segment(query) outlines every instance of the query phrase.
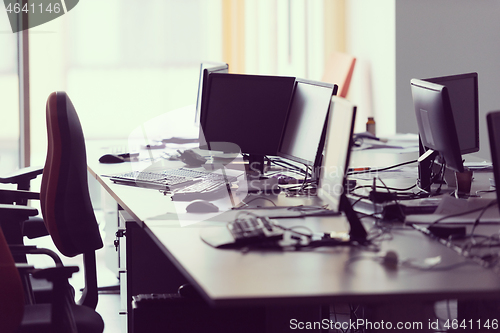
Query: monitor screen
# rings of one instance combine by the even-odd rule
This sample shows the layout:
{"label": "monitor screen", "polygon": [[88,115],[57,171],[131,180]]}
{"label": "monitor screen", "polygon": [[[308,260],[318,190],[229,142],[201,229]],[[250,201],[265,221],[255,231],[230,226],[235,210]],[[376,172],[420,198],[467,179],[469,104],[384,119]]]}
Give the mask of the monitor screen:
{"label": "monitor screen", "polygon": [[279,150],[277,155],[308,165],[313,165],[317,157],[317,153],[322,153],[323,147],[320,143],[324,125],[326,121],[331,98],[336,92],[337,85],[327,83],[297,79],[295,85],[292,99]]}
{"label": "monitor screen", "polygon": [[276,156],[280,142],[292,94],[295,78],[289,77],[231,74],[220,74],[214,73],[209,76],[206,104],[202,104],[201,117],[201,124],[202,136],[200,135],[201,146],[207,145],[210,149],[210,142],[228,142],[236,144],[240,149],[242,153],[261,156],[266,155],[272,155]]}
{"label": "monitor screen", "polygon": [[332,96],[331,101],[328,124],[329,123],[326,137],[323,164],[321,169],[318,190],[318,195],[324,202],[328,203],[330,209],[337,212],[340,212],[340,201],[343,194],[344,187],[343,186],[349,164],[350,152],[356,112],[356,107],[350,102],[340,97]]}
{"label": "monitor screen", "polygon": [[[500,201],[500,111],[495,111],[487,113],[487,123],[490,149],[493,169],[494,178],[497,197],[497,201]],[[498,206],[500,210],[500,203]]]}
{"label": "monitor screen", "polygon": [[445,86],[432,83],[425,80],[411,79],[411,87],[414,107],[422,145],[428,150],[429,149],[439,154],[444,161],[447,167],[459,172],[464,172],[463,165],[454,118],[451,108],[448,92]]}
{"label": "monitor screen", "polygon": [[228,73],[229,66],[225,63],[219,63],[203,62],[200,66],[199,82],[198,87],[197,101],[196,104],[195,123],[198,124],[200,120],[201,108],[202,102],[202,98],[204,94],[204,89],[206,89],[209,75],[212,73]]}
{"label": "monitor screen", "polygon": [[468,73],[464,74],[426,79],[424,80],[445,86],[448,90],[449,97],[459,141],[460,149],[462,154],[470,153],[479,151],[479,118],[478,95],[478,78],[477,73]]}

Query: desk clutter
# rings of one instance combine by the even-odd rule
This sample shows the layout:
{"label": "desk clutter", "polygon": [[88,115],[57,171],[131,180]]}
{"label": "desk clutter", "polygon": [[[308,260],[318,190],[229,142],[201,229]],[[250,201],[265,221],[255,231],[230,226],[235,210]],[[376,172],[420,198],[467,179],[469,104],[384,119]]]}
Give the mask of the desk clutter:
{"label": "desk clutter", "polygon": [[[319,247],[344,246],[353,246],[366,247],[370,245],[369,242],[359,242],[351,240],[348,233],[319,233],[299,225],[292,227],[285,227],[280,225],[278,221],[252,212],[243,212],[236,219],[227,223],[225,227],[213,227],[203,228],[200,235],[202,240],[206,243],[215,248],[224,249],[242,249],[246,251],[257,250],[294,251],[305,249],[311,249]],[[310,216],[334,216],[331,211],[316,208],[316,212],[302,214],[303,217]],[[282,216],[288,218],[293,216]]]}
{"label": "desk clutter", "polygon": [[[187,207],[205,207],[187,211],[200,213],[220,211],[217,204],[207,204],[228,196],[235,207],[235,196],[256,193],[277,195],[282,192],[289,197],[317,196],[329,203],[335,213],[349,211],[352,225],[361,225],[356,214],[367,214],[372,218],[411,225],[441,212],[436,201],[445,202],[448,208],[452,204],[440,198],[447,188],[455,189],[452,194],[458,198],[469,198],[472,173],[464,165],[480,171],[488,170],[488,165],[483,163],[462,162],[460,155],[478,151],[478,112],[477,73],[472,73],[410,81],[420,135],[407,134],[383,138],[376,137],[373,116],[368,119],[367,132],[353,134],[356,105],[335,96],[338,86],[330,84],[290,77],[228,74],[228,65],[215,66],[201,69],[195,120],[200,124],[200,138],[185,139],[176,137],[141,146],[151,155],[153,151],[161,152],[171,145],[198,144],[195,148],[175,149],[176,153],[168,155],[168,159],[182,161],[186,166],[178,169],[155,171],[135,171],[111,176],[112,182],[159,190],[176,201],[197,201]],[[278,226],[266,222],[266,227],[257,227],[267,219],[251,219],[230,221],[226,229],[233,238],[232,243],[259,242],[283,235]],[[380,168],[365,165],[348,168],[351,150],[405,155],[419,150],[420,158]],[[389,188],[384,181],[417,178],[417,182],[407,188]],[[463,228],[434,228],[434,234],[453,236],[453,229],[463,235]],[[341,209],[339,204],[342,191],[350,197],[350,203]],[[227,176],[224,170],[240,170],[237,176]],[[476,210],[484,220],[488,216],[481,208]],[[273,102],[264,96],[271,91],[275,97]],[[340,113],[349,111],[352,116],[342,117]],[[258,98],[249,99],[247,93],[251,92]],[[425,110],[433,110],[432,116],[421,112]],[[468,174],[468,184],[462,184],[465,175]],[[457,104],[459,99],[467,102],[465,106]],[[350,210],[349,205],[356,206],[357,212]],[[254,128],[260,128],[259,134],[255,135]],[[129,157],[137,158],[138,153],[132,153]]]}

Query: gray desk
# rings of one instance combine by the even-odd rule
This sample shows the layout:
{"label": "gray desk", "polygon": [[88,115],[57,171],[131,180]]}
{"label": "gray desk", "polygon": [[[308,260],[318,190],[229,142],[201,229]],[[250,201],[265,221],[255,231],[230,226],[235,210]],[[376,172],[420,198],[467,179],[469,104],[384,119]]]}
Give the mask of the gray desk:
{"label": "gray desk", "polygon": [[[400,259],[411,258],[418,261],[441,255],[443,266],[453,265],[468,260],[459,256],[452,250],[412,229],[394,226],[391,236],[379,244],[381,251],[377,253],[348,247],[326,248],[300,252],[265,252],[257,251],[245,253],[235,250],[219,250],[210,247],[200,239],[200,228],[219,228],[234,216],[234,212],[228,212],[211,219],[182,227],[173,213],[183,214],[181,206],[174,205],[168,196],[163,196],[157,191],[112,184],[108,179],[99,175],[125,171],[130,165],[103,165],[96,162],[102,151],[98,147],[99,143],[88,142],[89,170],[129,215],[131,221],[146,237],[153,241],[169,263],[188,281],[192,283],[208,303],[218,307],[250,305],[275,306],[295,304],[302,305],[318,305],[342,302],[373,303],[380,309],[389,304],[405,305],[408,310],[406,318],[412,318],[416,304],[446,299],[500,299],[500,275],[473,263],[459,266],[448,270],[419,270],[404,267],[393,269],[386,267],[373,258],[388,250],[396,250]],[[345,230],[345,217],[316,218],[310,217],[302,219],[284,219],[279,222],[287,226],[303,225],[317,231]],[[409,157],[390,154],[393,161],[388,156],[380,158],[380,165],[395,163]],[[373,166],[373,159],[367,154],[360,156],[355,152],[353,161],[368,159]],[[127,263],[127,274],[131,274],[136,268]],[[301,205],[303,199],[288,199]],[[372,229],[372,222],[364,221],[367,228]],[[127,226],[127,237],[132,236]],[[137,250],[128,248],[129,254]],[[397,316],[405,315],[401,309]]]}

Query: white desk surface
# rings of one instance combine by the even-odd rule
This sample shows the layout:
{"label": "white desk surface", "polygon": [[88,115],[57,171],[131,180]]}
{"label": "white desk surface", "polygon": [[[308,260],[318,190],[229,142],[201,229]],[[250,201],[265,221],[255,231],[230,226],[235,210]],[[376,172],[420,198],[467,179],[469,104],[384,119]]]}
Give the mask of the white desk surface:
{"label": "white desk surface", "polygon": [[[395,269],[388,268],[372,258],[394,249],[401,260],[414,258],[417,262],[431,257],[441,256],[442,262],[439,266],[449,266],[466,260],[444,246],[414,230],[402,230],[395,226],[387,240],[381,243],[381,252],[364,251],[347,247],[317,249],[313,251],[291,252],[272,252],[254,251],[246,253],[236,250],[226,250],[214,249],[200,239],[200,229],[207,227],[224,227],[224,222],[215,221],[181,225],[172,213],[176,211],[184,215],[180,205],[176,207],[168,196],[164,196],[157,191],[114,184],[99,175],[130,171],[130,163],[106,165],[97,162],[98,157],[109,150],[99,148],[102,143],[88,142],[87,146],[90,171],[123,208],[141,225],[162,250],[210,302],[216,305],[314,303],[318,304],[336,301],[365,302],[384,302],[398,299],[403,301],[424,300],[435,300],[451,298],[500,298],[500,275],[474,263],[462,265],[446,270],[420,270],[402,267]],[[345,230],[345,218],[340,217],[293,219],[279,220],[284,226],[305,225],[316,231]],[[396,156],[391,161],[388,157],[382,158],[381,166],[396,163],[406,157]],[[221,215],[220,219],[228,219]]]}

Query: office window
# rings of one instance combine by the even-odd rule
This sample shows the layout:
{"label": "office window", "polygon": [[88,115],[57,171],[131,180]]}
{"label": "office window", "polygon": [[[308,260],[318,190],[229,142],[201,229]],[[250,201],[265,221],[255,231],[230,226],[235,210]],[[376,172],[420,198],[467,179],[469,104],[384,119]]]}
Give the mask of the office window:
{"label": "office window", "polygon": [[137,126],[166,112],[195,103],[199,64],[203,61],[228,61],[231,72],[295,76],[320,80],[323,74],[324,60],[332,49],[343,51],[344,45],[339,48],[335,39],[344,32],[331,29],[333,22],[341,22],[335,12],[343,1],[271,0],[151,0],[147,1],[127,0],[88,0],[79,2],[75,8],[59,18],[29,30],[30,39],[31,164],[43,164],[46,149],[45,114],[46,97],[53,91],[66,90],[76,106],[87,138],[126,138]]}
{"label": "office window", "polygon": [[32,135],[32,164],[43,163],[46,148],[45,119],[45,102],[50,92],[58,90],[67,91],[77,110],[87,139],[98,138],[109,138],[126,139],[132,130],[141,124],[161,114],[195,103],[197,95],[199,63],[203,61],[222,61],[221,0],[151,0],[147,1],[125,0],[81,0],[74,9],[57,19],[30,30],[31,100]]}
{"label": "office window", "polygon": [[338,28],[342,15],[336,15],[344,9],[338,4],[344,1],[272,0],[256,0],[250,1],[224,0],[224,54],[230,64],[233,72],[256,74],[287,75],[318,80],[323,76],[324,62],[329,53],[333,51],[345,51],[345,45],[339,42],[343,37],[344,31]]}
{"label": "office window", "polygon": [[0,174],[7,174],[19,168],[19,86],[17,60],[17,35],[13,34],[8,19],[7,15],[2,14],[0,17],[0,88],[1,95],[0,104],[0,113],[1,117],[0,126]]}

